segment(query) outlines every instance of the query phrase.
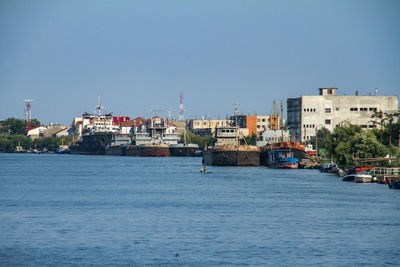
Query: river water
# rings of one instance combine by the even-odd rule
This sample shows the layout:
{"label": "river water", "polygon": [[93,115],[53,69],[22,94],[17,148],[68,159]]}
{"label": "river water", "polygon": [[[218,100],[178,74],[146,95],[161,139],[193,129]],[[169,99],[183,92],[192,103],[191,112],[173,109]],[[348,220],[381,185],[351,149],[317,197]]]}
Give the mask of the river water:
{"label": "river water", "polygon": [[331,174],[323,174],[316,170],[277,170],[264,167],[209,167],[206,174],[200,172],[202,158],[155,158],[59,155],[4,154],[0,155],[0,266],[9,266],[110,265],[135,266],[360,266],[369,265],[376,266],[400,264],[400,190],[391,190],[385,185],[348,183]]}

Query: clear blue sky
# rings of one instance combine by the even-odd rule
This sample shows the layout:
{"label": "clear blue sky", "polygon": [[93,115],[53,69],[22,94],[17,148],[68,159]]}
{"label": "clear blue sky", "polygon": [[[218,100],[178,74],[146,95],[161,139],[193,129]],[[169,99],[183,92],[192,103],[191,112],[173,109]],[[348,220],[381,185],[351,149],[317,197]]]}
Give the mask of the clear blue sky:
{"label": "clear blue sky", "polygon": [[69,124],[75,116],[80,116],[84,111],[92,112],[100,94],[104,107],[116,115],[137,116],[149,116],[151,109],[170,109],[174,117],[178,116],[179,92],[184,92],[185,117],[220,116],[233,113],[233,102],[239,102],[241,114],[269,114],[272,110],[273,100],[284,101],[289,97],[316,94],[319,87],[339,87],[338,94],[354,94],[355,89],[366,95],[378,88],[380,95],[400,95],[400,1],[390,0],[276,1],[229,0],[225,1],[137,1],[99,0],[93,1],[71,0],[28,1],[0,0],[0,120],[10,117],[24,118],[24,99],[33,99],[31,114],[45,124],[50,122]]}

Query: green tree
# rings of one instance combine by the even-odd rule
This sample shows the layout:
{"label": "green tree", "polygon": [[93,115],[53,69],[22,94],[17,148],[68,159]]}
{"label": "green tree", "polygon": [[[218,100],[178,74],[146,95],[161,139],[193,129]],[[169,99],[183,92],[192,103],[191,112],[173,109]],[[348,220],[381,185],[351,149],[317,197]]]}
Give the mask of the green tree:
{"label": "green tree", "polygon": [[[0,122],[0,124],[4,126],[3,127],[0,131],[2,133],[8,133],[11,135],[20,135],[25,134],[26,126],[26,120],[19,119],[15,118],[9,118],[5,120]],[[31,125],[32,127],[39,126],[40,122],[36,119],[32,119],[31,121]]]}
{"label": "green tree", "polygon": [[251,136],[247,136],[241,139],[241,144],[254,145],[256,145],[257,139],[257,135],[253,133]]}
{"label": "green tree", "polygon": [[351,137],[349,141],[351,152],[355,155],[360,158],[375,158],[382,157],[386,156],[389,152],[389,148],[380,143],[372,132],[368,131],[363,131],[354,135],[356,136]]}
{"label": "green tree", "polygon": [[[186,134],[187,142],[197,144],[199,145],[199,148],[203,150],[205,147],[211,143],[211,137],[202,137],[197,135],[190,131],[186,131]],[[184,137],[182,133],[180,142],[183,143],[184,141]]]}
{"label": "green tree", "polygon": [[311,139],[311,143],[316,150],[317,146],[318,144],[318,149],[327,148],[326,139],[330,134],[330,132],[327,128],[323,127],[323,128],[317,130],[317,132],[316,137]]}
{"label": "green tree", "polygon": [[5,120],[0,123],[5,127],[2,130],[2,132],[12,134],[10,135],[20,134],[24,134],[25,132],[26,125],[24,121],[24,120],[13,118],[9,118]]}
{"label": "green tree", "polygon": [[14,149],[13,143],[10,138],[10,135],[6,134],[0,134],[0,151],[7,152],[12,152]]}
{"label": "green tree", "polygon": [[360,126],[351,125],[347,125],[343,127],[336,127],[332,134],[330,134],[326,140],[327,149],[331,157],[338,165],[342,167],[355,165],[354,157],[361,158],[377,158],[386,156],[390,151],[390,149],[378,141],[374,131],[369,131],[361,130]]}
{"label": "green tree", "polygon": [[31,122],[31,127],[41,126],[39,125],[41,125],[40,121],[36,119],[32,119]]}

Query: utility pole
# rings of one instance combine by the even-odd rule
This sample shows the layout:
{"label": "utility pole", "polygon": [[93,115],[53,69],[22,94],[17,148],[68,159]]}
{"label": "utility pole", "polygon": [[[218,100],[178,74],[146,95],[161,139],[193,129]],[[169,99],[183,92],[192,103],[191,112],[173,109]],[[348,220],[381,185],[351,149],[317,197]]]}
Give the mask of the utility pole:
{"label": "utility pole", "polygon": [[315,133],[316,137],[316,142],[315,140],[316,148],[316,157],[318,157],[318,136],[317,132],[318,134],[317,125],[315,128],[316,135]]}
{"label": "utility pole", "polygon": [[236,134],[236,138],[237,150],[239,147],[239,133],[238,120],[237,115],[238,117],[238,108],[239,104],[238,103],[234,103],[235,111],[234,109],[235,116],[235,120]]}
{"label": "utility pole", "polygon": [[281,125],[282,139],[282,144],[284,141],[284,137],[283,122],[283,102],[279,103],[281,104]]}

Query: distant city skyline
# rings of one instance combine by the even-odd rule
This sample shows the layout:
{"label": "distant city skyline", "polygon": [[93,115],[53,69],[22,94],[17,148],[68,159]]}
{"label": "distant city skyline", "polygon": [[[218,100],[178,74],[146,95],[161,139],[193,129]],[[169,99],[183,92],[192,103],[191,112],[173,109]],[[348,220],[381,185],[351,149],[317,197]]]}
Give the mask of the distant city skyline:
{"label": "distant city skyline", "polygon": [[102,105],[116,116],[151,117],[151,109],[164,109],[172,111],[172,117],[179,118],[179,92],[184,93],[185,118],[217,117],[224,118],[233,114],[233,103],[239,102],[239,114],[272,114],[274,99],[278,102],[304,95],[316,95],[320,87],[337,87],[339,95],[354,95],[357,89],[361,95],[374,94],[377,87],[379,95],[399,95],[400,89],[400,29],[400,1],[376,1],[372,0],[334,1],[164,1],[52,1],[48,0],[20,1],[5,0],[0,2],[0,101],[0,121],[10,117],[25,118],[25,99],[32,99],[32,116],[45,124],[50,123],[70,124],[73,118],[95,110],[98,95],[102,96]]}

